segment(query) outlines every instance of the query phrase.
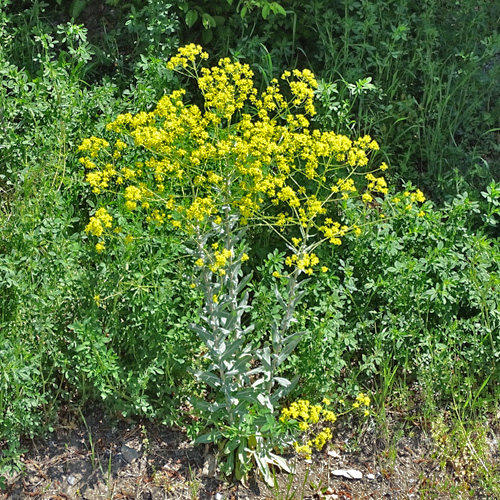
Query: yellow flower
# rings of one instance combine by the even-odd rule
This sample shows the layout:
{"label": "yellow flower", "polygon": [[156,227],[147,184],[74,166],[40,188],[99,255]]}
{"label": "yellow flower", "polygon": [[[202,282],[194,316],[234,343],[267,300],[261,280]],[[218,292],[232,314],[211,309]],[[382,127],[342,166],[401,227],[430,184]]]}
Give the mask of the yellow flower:
{"label": "yellow flower", "polygon": [[416,201],[417,201],[421,203],[425,202],[425,198],[426,199],[424,195],[420,189],[418,189],[415,191],[415,195]]}
{"label": "yellow flower", "polygon": [[125,143],[119,139],[115,142],[115,145],[116,149],[121,151],[127,147],[126,143]]}
{"label": "yellow flower", "polygon": [[324,418],[327,422],[334,423],[337,419],[336,415],[332,411],[328,410],[324,410],[323,413],[324,414]]}
{"label": "yellow flower", "polygon": [[370,400],[369,396],[368,396],[363,393],[359,393],[356,399],[357,401],[365,406],[369,406],[370,404]]}
{"label": "yellow flower", "polygon": [[105,247],[104,243],[100,242],[99,242],[95,245],[96,250],[100,253],[104,251]]}
{"label": "yellow flower", "polygon": [[304,445],[300,445],[296,442],[292,443],[295,449],[298,454],[303,456],[304,458],[309,460],[311,458],[312,454],[312,443],[309,441],[308,443]]}

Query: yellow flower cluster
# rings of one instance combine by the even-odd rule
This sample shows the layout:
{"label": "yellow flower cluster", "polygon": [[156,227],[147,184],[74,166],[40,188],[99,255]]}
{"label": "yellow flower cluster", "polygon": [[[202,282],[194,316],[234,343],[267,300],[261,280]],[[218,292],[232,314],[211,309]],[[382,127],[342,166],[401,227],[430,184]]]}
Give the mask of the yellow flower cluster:
{"label": "yellow flower cluster", "polygon": [[[365,395],[364,393],[360,393],[356,398],[356,402],[365,406],[370,406],[370,400],[369,396]],[[353,404],[356,405],[356,403]]]}
{"label": "yellow flower cluster", "polygon": [[341,199],[345,200],[349,198],[349,193],[353,193],[357,191],[357,189],[352,178],[343,179],[338,179],[336,184],[331,186],[331,193],[341,193]]}
{"label": "yellow flower cluster", "polygon": [[333,436],[332,432],[330,428],[326,427],[320,431],[312,441],[312,443],[317,450],[321,451],[326,443],[330,440],[331,440]]}
{"label": "yellow flower cluster", "polygon": [[[302,71],[295,69],[292,73],[285,71],[281,78],[287,81],[290,87],[291,92],[294,97],[292,104],[296,107],[303,106],[307,114],[311,116],[315,115],[314,98],[314,89],[316,89],[318,84],[312,72],[306,69]],[[289,80],[293,73],[294,81]]]}
{"label": "yellow flower cluster", "polygon": [[[294,442],[294,447],[297,453],[303,456],[307,459],[311,458],[313,450],[321,451],[326,443],[331,440],[333,436],[331,428],[325,425],[326,423],[331,424],[335,423],[338,417],[334,412],[330,410],[331,400],[325,397],[320,404],[313,405],[307,400],[299,400],[292,403],[289,408],[283,408],[281,412],[280,421],[285,423],[288,422],[296,425],[298,429],[306,435],[305,443]],[[370,398],[363,393],[359,393],[351,409],[362,408],[365,416],[369,415]],[[338,401],[343,404],[343,400]],[[343,415],[350,410],[341,414]]]}
{"label": "yellow flower cluster", "polygon": [[[415,203],[424,203],[426,200],[425,196],[420,189],[414,189],[410,188],[401,195],[393,197],[391,201],[397,205],[399,205],[400,209],[405,212],[410,212],[414,207]],[[417,217],[425,217],[425,212],[417,207],[415,211],[420,210],[416,213]]]}
{"label": "yellow flower cluster", "polygon": [[[367,135],[364,136],[359,138],[353,143],[357,146],[363,149],[368,148],[374,150],[379,150],[379,146],[377,142],[373,140],[372,140],[371,136]],[[380,168],[383,170],[385,169]]]}
{"label": "yellow flower cluster", "polygon": [[[98,171],[92,171],[88,173],[86,177],[86,181],[90,184],[94,193],[99,194],[103,190],[109,187],[110,182],[117,173],[112,164],[106,163],[104,168]],[[89,169],[97,166],[86,157],[80,159],[80,161],[84,166]]]}
{"label": "yellow flower cluster", "polygon": [[301,418],[304,422],[317,423],[319,420],[322,408],[322,405],[313,405],[307,400],[299,400],[292,403],[289,408],[282,409],[280,421],[292,419],[296,420]]}
{"label": "yellow flower cluster", "polygon": [[[101,237],[103,234],[105,229],[111,229],[113,218],[103,206],[96,211],[95,215],[91,217],[89,223],[85,228],[85,232],[88,234],[93,234],[94,236]],[[104,251],[105,247],[104,242],[100,241],[95,245],[96,250],[100,253]]]}
{"label": "yellow flower cluster", "polygon": [[201,222],[208,216],[217,212],[213,199],[209,196],[203,198],[199,197],[195,198],[191,205],[190,205],[186,211],[186,216],[188,220],[192,220]]}
{"label": "yellow flower cluster", "polygon": [[172,70],[178,67],[186,68],[196,61],[196,58],[199,57],[202,59],[208,59],[208,54],[204,52],[201,46],[193,44],[188,45],[180,48],[177,55],[171,58],[167,64],[167,68]]}
{"label": "yellow flower cluster", "polygon": [[356,408],[365,407],[364,413],[367,417],[369,414],[368,406],[369,407],[371,402],[369,396],[365,395],[364,393],[360,393],[356,398],[356,400],[353,404],[353,408]]}
{"label": "yellow flower cluster", "polygon": [[82,152],[86,152],[92,158],[96,158],[101,150],[109,148],[109,142],[103,139],[93,136],[83,140],[81,145],[78,147],[78,151]]}
{"label": "yellow flower cluster", "polygon": [[[326,397],[323,401],[323,405],[319,404],[313,405],[307,400],[299,400],[291,404],[289,408],[283,408],[279,420],[283,422],[292,421],[296,422],[300,431],[305,432],[309,430],[311,426],[321,421],[323,422],[334,423],[337,418],[335,414],[327,408],[331,402]],[[316,450],[321,451],[326,443],[333,438],[331,428],[325,427],[303,445],[295,441],[294,446],[297,453],[310,459],[314,447]]]}
{"label": "yellow flower cluster", "polygon": [[220,251],[216,249],[213,256],[214,258],[214,262],[208,266],[212,272],[218,272],[223,275],[225,273],[224,266],[226,266],[227,262],[233,255],[231,250],[225,248]]}
{"label": "yellow flower cluster", "polygon": [[316,254],[312,253],[306,253],[300,256],[295,253],[290,256],[287,256],[284,263],[288,266],[295,266],[310,276],[313,272],[313,268],[318,265],[320,261]]}
{"label": "yellow flower cluster", "polygon": [[[409,194],[411,200],[415,202],[424,203],[426,199],[424,195],[420,189],[416,189],[414,192],[410,193]],[[407,192],[406,194],[405,192],[405,196],[408,196]]]}
{"label": "yellow flower cluster", "polygon": [[384,177],[375,177],[373,174],[369,173],[365,176],[369,182],[367,186],[368,190],[386,194],[388,193],[387,183]]}
{"label": "yellow flower cluster", "polygon": [[106,209],[102,207],[97,210],[94,216],[91,217],[88,225],[86,226],[85,231],[87,234],[90,233],[96,236],[100,237],[103,233],[105,228],[111,228],[112,224],[112,216],[108,213]]}
{"label": "yellow flower cluster", "polygon": [[[327,239],[329,240],[329,242],[335,245],[341,245],[341,239],[350,229],[348,226],[344,225],[341,226],[339,222],[335,221],[328,217],[325,221],[324,225],[319,228]],[[359,228],[356,226],[352,228],[355,233]]]}
{"label": "yellow flower cluster", "polygon": [[[329,131],[311,130],[308,118],[314,115],[314,91],[318,84],[310,70],[285,72],[280,80],[274,79],[259,97],[252,80],[253,74],[248,65],[223,59],[210,69],[198,67],[200,61],[208,57],[201,47],[192,44],[182,48],[168,63],[169,68],[194,77],[204,98],[204,107],[183,103],[185,90],[177,90],[161,98],[154,110],[133,115],[129,113],[119,115],[107,127],[108,132],[121,135],[110,141],[94,137],[84,140],[79,148],[82,155],[80,161],[87,169],[86,180],[95,193],[118,192],[127,211],[143,213],[145,222],[164,224],[191,234],[221,223],[227,214],[227,206],[245,224],[255,221],[277,227],[280,232],[293,225],[299,227],[303,240],[291,263],[301,271],[310,274],[320,261],[313,253],[302,255],[312,232],[320,231],[323,240],[339,246],[346,233],[361,231],[356,227],[348,227],[332,217],[339,212],[335,205],[358,191],[353,178],[355,171],[367,165],[370,152],[379,149],[377,142],[366,135],[354,141],[345,136]],[[371,190],[383,194],[388,191],[384,178],[373,176]],[[286,82],[290,91],[284,94],[279,87]],[[292,95],[288,101],[283,95]]]}
{"label": "yellow flower cluster", "polygon": [[232,63],[228,57],[220,60],[217,66],[210,69],[204,68],[201,71],[201,76],[198,80],[199,87],[203,94],[205,101],[205,106],[212,109],[216,115],[224,118],[230,120],[236,111],[242,109],[246,101],[257,93],[252,81],[253,73],[247,64],[242,64],[238,62]]}

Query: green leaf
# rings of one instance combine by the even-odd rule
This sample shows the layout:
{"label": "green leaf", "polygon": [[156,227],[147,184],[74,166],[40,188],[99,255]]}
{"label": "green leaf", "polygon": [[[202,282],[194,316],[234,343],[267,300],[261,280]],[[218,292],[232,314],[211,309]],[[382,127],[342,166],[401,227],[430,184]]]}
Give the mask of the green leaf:
{"label": "green leaf", "polygon": [[222,381],[219,377],[214,374],[210,372],[198,372],[196,375],[198,379],[207,384],[211,387],[215,389],[216,389],[221,386]]}
{"label": "green leaf", "polygon": [[277,366],[280,366],[285,360],[292,352],[300,341],[303,335],[303,332],[299,332],[291,335],[282,341],[284,346],[282,349],[278,357]]}
{"label": "green leaf", "polygon": [[272,5],[273,11],[275,14],[279,14],[285,16],[286,16],[287,13],[285,9],[279,4],[275,2]]}
{"label": "green leaf", "polygon": [[274,381],[275,381],[284,387],[288,387],[290,386],[292,382],[289,380],[285,378],[281,377],[274,377]]}
{"label": "green leaf", "polygon": [[87,6],[87,1],[85,0],[73,0],[73,1],[70,6],[69,13],[71,17],[75,20],[76,20]]}
{"label": "green leaf", "polygon": [[247,448],[248,441],[245,437],[241,442],[238,448],[237,455],[237,462],[235,470],[235,478],[238,480],[242,480],[246,475],[248,469],[248,465],[249,460]]}
{"label": "green leaf", "polygon": [[189,10],[186,15],[185,17],[185,21],[188,27],[192,27],[196,22],[198,19],[198,12],[195,10]]}
{"label": "green leaf", "polygon": [[204,44],[208,44],[212,41],[213,37],[213,31],[210,29],[204,29],[202,33],[202,40]]}
{"label": "green leaf", "polygon": [[210,433],[208,433],[198,436],[194,441],[194,445],[212,443],[214,443],[220,440],[223,436],[221,432],[216,430],[212,429]]}
{"label": "green leaf", "polygon": [[202,21],[204,28],[208,30],[208,29],[216,27],[217,24],[215,20],[212,16],[207,13],[203,13],[202,16]]}
{"label": "green leaf", "polygon": [[258,453],[255,453],[254,456],[256,463],[264,481],[265,481],[268,486],[272,488],[274,486],[274,482],[270,471],[268,463],[265,457],[261,457]]}
{"label": "green leaf", "polygon": [[242,444],[244,442],[245,444],[247,439],[243,438],[243,442],[237,435],[236,437],[228,439],[222,451],[222,453],[228,455],[233,452],[236,448]]}
{"label": "green leaf", "polygon": [[270,463],[277,466],[281,469],[288,473],[293,473],[292,469],[289,465],[286,459],[271,452],[270,454],[269,452],[269,463]]}
{"label": "green leaf", "polygon": [[270,351],[269,347],[264,347],[261,351],[259,355],[259,358],[262,364],[263,370],[266,372],[271,372],[272,368],[271,361]]}

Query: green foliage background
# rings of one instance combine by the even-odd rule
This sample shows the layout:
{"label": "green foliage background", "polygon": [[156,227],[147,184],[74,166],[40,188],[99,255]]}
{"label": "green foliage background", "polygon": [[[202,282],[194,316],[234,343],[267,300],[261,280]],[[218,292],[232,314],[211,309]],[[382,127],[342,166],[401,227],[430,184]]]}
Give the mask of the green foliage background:
{"label": "green foliage background", "polygon": [[[490,408],[498,395],[499,269],[498,226],[500,149],[498,137],[500,48],[498,3],[485,0],[454,2],[367,1],[347,0],[210,2],[202,0],[159,2],[56,2],[0,0],[0,467],[10,465],[19,452],[19,438],[49,433],[61,408],[99,401],[111,415],[140,416],[189,425],[178,409],[190,394],[201,390],[187,370],[200,364],[198,341],[188,327],[202,298],[186,286],[180,241],[155,235],[147,242],[136,241],[125,253],[109,253],[98,259],[83,231],[95,202],[77,160],[76,147],[85,136],[98,135],[118,113],[149,110],[162,95],[182,85],[164,66],[177,47],[191,41],[202,43],[214,58],[230,56],[252,64],[262,86],[285,69],[309,67],[320,80],[318,125],[353,135],[369,133],[382,145],[379,158],[389,164],[394,181],[402,187],[413,181],[430,197],[426,217],[412,223],[396,217],[365,232],[362,237],[320,257],[331,271],[310,284],[296,327],[309,332],[283,369],[285,374],[300,373],[303,379],[291,397],[307,396],[310,400],[338,392],[355,394],[360,388],[372,390],[381,404],[388,399],[428,410],[458,401],[465,409]],[[269,276],[280,267],[280,244],[268,235],[255,233],[252,240],[255,256],[251,320],[258,324],[253,342],[260,343],[259,333],[279,311]]]}

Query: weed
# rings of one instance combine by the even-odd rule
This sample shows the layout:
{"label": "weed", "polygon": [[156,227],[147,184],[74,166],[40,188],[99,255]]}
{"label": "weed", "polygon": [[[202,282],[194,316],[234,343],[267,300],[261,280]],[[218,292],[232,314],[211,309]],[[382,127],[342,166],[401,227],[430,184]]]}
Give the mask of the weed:
{"label": "weed", "polygon": [[196,477],[196,474],[192,469],[190,464],[188,464],[189,475],[188,484],[189,491],[191,500],[197,500],[201,484],[200,480]]}
{"label": "weed", "polygon": [[308,468],[301,480],[301,484],[294,487],[295,474],[289,472],[284,485],[280,485],[276,474],[273,470],[273,500],[303,500],[308,481],[310,471]]}

